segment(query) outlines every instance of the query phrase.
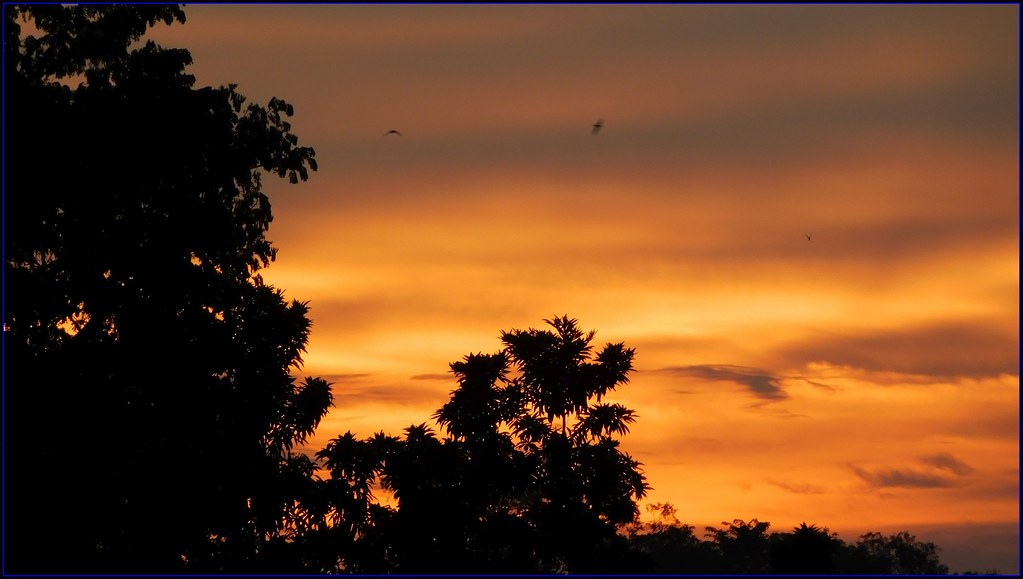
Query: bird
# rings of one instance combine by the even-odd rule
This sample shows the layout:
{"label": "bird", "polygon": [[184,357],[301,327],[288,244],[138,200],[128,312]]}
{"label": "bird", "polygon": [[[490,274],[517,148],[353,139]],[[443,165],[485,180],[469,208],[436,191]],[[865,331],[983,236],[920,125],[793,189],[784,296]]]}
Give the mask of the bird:
{"label": "bird", "polygon": [[808,241],[811,241],[812,233],[812,232],[808,234],[803,234],[807,237]]}
{"label": "bird", "polygon": [[401,132],[392,129],[383,134],[386,136],[392,134],[394,134],[399,136],[403,136]]}
{"label": "bird", "polygon": [[604,124],[604,120],[602,119],[598,119],[592,126],[592,134],[596,134],[600,131]]}

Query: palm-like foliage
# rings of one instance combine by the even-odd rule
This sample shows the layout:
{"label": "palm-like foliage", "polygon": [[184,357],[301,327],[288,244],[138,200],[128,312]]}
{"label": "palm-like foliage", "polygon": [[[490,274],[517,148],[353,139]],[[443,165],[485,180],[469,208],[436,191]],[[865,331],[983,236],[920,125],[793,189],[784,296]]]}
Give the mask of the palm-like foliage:
{"label": "palm-like foliage", "polygon": [[397,443],[396,439],[388,437],[381,432],[368,441],[359,440],[349,431],[342,435],[329,441],[323,450],[319,451],[316,456],[324,461],[333,481],[342,481],[350,486],[353,493],[360,498],[372,499],[371,485],[382,466],[392,446]]}
{"label": "palm-like foliage", "polygon": [[580,411],[580,418],[572,430],[572,437],[578,441],[609,438],[613,435],[623,436],[629,433],[628,425],[635,422],[636,418],[635,412],[618,403],[612,404],[600,403]]}
{"label": "palm-like foliage", "polygon": [[489,355],[469,354],[462,361],[451,363],[451,370],[456,375],[459,387],[451,393],[451,399],[434,414],[434,419],[456,439],[469,440],[489,439],[496,435],[500,424],[514,417],[518,411],[515,391],[503,387],[508,371],[508,359],[504,352]]}
{"label": "palm-like foliage", "polygon": [[[332,440],[320,454],[331,474],[333,524],[361,537],[375,533],[389,563],[381,569],[402,572],[459,572],[595,570],[617,558],[624,550],[616,527],[637,518],[636,500],[644,496],[648,488],[639,463],[619,448],[619,440],[637,419],[634,411],[616,403],[599,403],[601,397],[628,381],[634,352],[620,344],[608,344],[595,355],[590,343],[596,333],[580,331],[576,321],[565,316],[546,321],[554,329],[503,332],[505,348],[493,354],[473,353],[450,365],[458,385],[433,417],[447,437],[442,439],[424,423],[408,427],[402,437],[359,440],[349,433]],[[372,528],[367,526],[372,483],[377,480],[398,499],[398,510],[386,514],[386,523]],[[348,556],[338,568],[364,570]]]}
{"label": "palm-like foliage", "polygon": [[525,414],[514,419],[512,423],[513,433],[517,440],[517,444],[519,448],[527,452],[534,453],[540,449],[550,438],[555,433],[551,429],[549,424],[543,417],[532,414]]}
{"label": "palm-like foliage", "polygon": [[526,398],[552,422],[557,417],[562,418],[562,433],[566,433],[565,422],[568,414],[581,412],[587,408],[590,399],[595,397],[597,401],[609,391],[629,381],[627,375],[632,369],[633,349],[625,348],[623,344],[607,344],[592,361],[592,347],[590,343],[595,335],[595,331],[584,332],[578,328],[578,322],[567,315],[544,321],[555,331],[533,329],[502,332],[501,338],[512,361],[521,373],[520,381]]}
{"label": "palm-like foliage", "polygon": [[843,542],[826,528],[821,528],[813,524],[808,525],[804,522],[789,533],[776,534],[771,537],[770,554],[770,569],[771,573],[828,574],[836,572],[837,558],[844,546]]}

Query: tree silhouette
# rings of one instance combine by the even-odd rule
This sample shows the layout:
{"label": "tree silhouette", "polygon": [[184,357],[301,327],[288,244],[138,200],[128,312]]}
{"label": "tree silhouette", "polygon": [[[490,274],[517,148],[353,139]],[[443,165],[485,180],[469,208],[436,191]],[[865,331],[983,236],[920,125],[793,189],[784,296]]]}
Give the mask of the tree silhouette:
{"label": "tree silhouette", "polygon": [[772,573],[785,574],[827,574],[835,572],[837,564],[836,560],[845,544],[826,528],[820,528],[815,525],[808,525],[804,522],[790,533],[773,536],[770,549],[770,569]]}
{"label": "tree silhouette", "polygon": [[721,554],[725,573],[761,574],[769,572],[769,558],[768,551],[770,539],[767,533],[770,523],[758,521],[754,518],[747,522],[741,519],[736,519],[731,522],[722,522],[723,528],[706,527],[706,534],[717,547]]}
{"label": "tree silhouette", "polygon": [[527,498],[526,509],[540,538],[542,567],[556,571],[589,572],[613,570],[624,562],[628,550],[614,530],[639,516],[636,501],[644,496],[648,488],[639,463],[619,449],[619,441],[612,436],[624,434],[635,417],[633,411],[616,404],[600,404],[601,397],[627,383],[635,351],[619,343],[608,343],[594,356],[591,344],[595,331],[583,332],[575,319],[564,316],[545,321],[554,331],[532,329],[501,332],[505,350],[517,374],[509,385],[523,404],[509,425],[531,466],[531,481],[538,491]]}
{"label": "tree silhouette", "polygon": [[[624,435],[635,418],[634,412],[617,404],[594,404],[590,398],[604,395],[626,381],[634,351],[619,344],[609,344],[593,360],[589,343],[595,333],[582,333],[568,316],[549,321],[555,332],[532,330],[503,332],[506,348],[494,354],[470,354],[450,366],[458,385],[434,417],[448,437],[442,438],[424,424],[409,427],[401,438],[378,437],[357,442],[348,434],[332,441],[319,455],[331,469],[332,481],[345,479],[335,496],[344,496],[376,479],[398,500],[398,507],[372,528],[383,545],[384,565],[371,569],[349,558],[338,569],[419,573],[635,571],[647,563],[633,552],[617,527],[636,519],[636,501],[648,490],[638,462],[620,450],[616,436]],[[351,478],[336,466],[354,463],[370,465]],[[359,461],[373,445],[383,449],[376,462]]]}
{"label": "tree silhouette", "polygon": [[652,522],[645,523],[635,522],[624,527],[633,548],[649,557],[651,562],[653,572],[675,574],[694,574],[721,573],[723,568],[720,553],[712,543],[700,540],[696,535],[694,526],[682,524],[677,517],[677,511],[671,503],[656,503],[648,505],[646,509],[659,517]]}
{"label": "tree silhouette", "polygon": [[758,574],[801,575],[854,574],[858,575],[925,574],[948,574],[948,568],[939,561],[935,544],[917,541],[908,531],[889,536],[873,532],[862,535],[856,544],[848,545],[828,529],[804,522],[789,533],[767,532],[771,524],[753,519],[747,522],[740,519],[722,523],[722,528],[706,527],[706,541],[701,541],[693,534],[693,527],[679,522],[674,507],[666,502],[646,507],[659,516],[655,521],[630,524],[625,528],[631,547],[651,558],[655,574]]}
{"label": "tree silhouette", "polygon": [[949,568],[941,563],[938,556],[938,548],[934,543],[918,541],[915,536],[905,530],[894,535],[886,536],[878,532],[872,532],[862,535],[852,549],[852,564],[849,572],[877,574],[948,574]]}
{"label": "tree silhouette", "polygon": [[285,299],[282,291],[263,284],[257,272],[274,260],[275,252],[265,234],[273,216],[261,183],[262,171],[298,181],[316,169],[313,149],[298,146],[287,119],[294,109],[275,97],[266,106],[246,105],[234,86],[194,89],[188,51],[138,42],[151,25],[185,21],[184,11],[174,5],[4,5],[5,160],[5,320],[5,562],[8,572],[173,572],[188,568],[214,571],[253,568],[257,559],[287,558],[279,553],[294,525],[290,508],[314,466],[291,450],[310,435],[332,401],[328,383],[313,377],[298,384],[289,372],[298,367],[310,327],[305,303]]}

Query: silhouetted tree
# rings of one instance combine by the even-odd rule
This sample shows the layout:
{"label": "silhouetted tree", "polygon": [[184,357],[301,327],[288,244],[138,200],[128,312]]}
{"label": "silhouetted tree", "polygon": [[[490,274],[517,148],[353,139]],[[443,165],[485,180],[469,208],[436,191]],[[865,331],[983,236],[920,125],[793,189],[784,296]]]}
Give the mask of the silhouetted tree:
{"label": "silhouetted tree", "polygon": [[[434,417],[449,436],[441,438],[424,424],[407,428],[403,438],[389,439],[379,461],[359,473],[360,481],[378,480],[397,498],[398,506],[383,525],[372,525],[385,544],[383,571],[439,573],[590,571],[635,571],[647,563],[617,531],[620,525],[636,520],[636,503],[648,490],[638,462],[619,449],[617,437],[626,433],[635,413],[617,404],[597,404],[592,401],[626,382],[634,351],[611,343],[593,358],[589,344],[595,333],[580,333],[575,320],[563,317],[548,322],[556,332],[529,330],[502,333],[506,348],[494,354],[472,354],[450,365],[459,385]],[[379,443],[371,438],[354,445],[350,434],[334,440],[319,455],[332,470],[332,480],[346,476],[332,465],[347,464],[366,454],[365,446]],[[358,564],[345,560],[342,567],[353,570]],[[348,481],[341,489],[364,484]]]}
{"label": "silhouetted tree", "polygon": [[706,527],[708,541],[700,541],[693,533],[693,527],[680,523],[672,504],[658,503],[647,507],[659,517],[651,522],[636,522],[626,526],[627,535],[632,546],[650,557],[654,562],[653,572],[661,574],[728,574],[767,573],[783,575],[868,574],[947,574],[948,568],[939,562],[934,543],[922,543],[906,532],[887,537],[879,533],[867,533],[854,545],[848,545],[828,529],[804,523],[787,533],[768,533],[769,523],[756,520],[725,522],[722,528]]}
{"label": "silhouetted tree", "polygon": [[644,496],[648,487],[638,462],[619,449],[619,441],[613,437],[626,434],[635,418],[634,412],[618,404],[600,403],[603,396],[628,382],[635,352],[621,343],[608,343],[594,355],[591,344],[595,331],[583,332],[575,319],[564,316],[544,321],[554,330],[514,330],[501,333],[505,350],[517,374],[508,384],[521,402],[521,409],[508,425],[531,466],[531,482],[535,489],[523,506],[539,536],[543,569],[588,572],[634,569],[630,551],[616,529],[639,516],[636,501]]}
{"label": "silhouetted tree", "polygon": [[808,525],[804,522],[790,533],[772,535],[770,543],[770,572],[777,574],[830,574],[836,571],[837,564],[836,559],[845,545],[838,537],[826,528],[820,528],[815,525]]}
{"label": "silhouetted tree", "polygon": [[651,571],[660,574],[701,574],[722,572],[721,554],[714,544],[696,537],[694,526],[682,524],[677,517],[675,507],[669,503],[656,503],[647,506],[647,510],[658,515],[656,520],[646,523],[634,522],[626,526],[627,535],[633,548],[647,555],[652,563]]}
{"label": "silhouetted tree", "polygon": [[905,530],[894,535],[886,536],[878,532],[872,532],[862,535],[851,549],[851,562],[846,572],[876,574],[947,574],[949,570],[947,566],[941,563],[938,556],[938,548],[934,543],[918,541],[915,536]]}
{"label": "silhouetted tree", "polygon": [[722,522],[723,528],[706,527],[706,535],[714,543],[721,554],[723,563],[723,573],[753,573],[760,574],[769,572],[769,554],[770,536],[766,533],[771,523],[758,521],[754,518],[747,522],[741,519],[735,519],[731,523]]}
{"label": "silhouetted tree", "polygon": [[246,105],[234,86],[193,89],[189,52],[139,42],[150,25],[185,21],[183,10],[173,5],[50,5],[4,6],[5,166],[5,320],[5,568],[22,572],[171,572],[185,569],[250,570],[275,560],[288,567],[291,538],[303,516],[292,509],[315,465],[291,450],[311,433],[332,401],[328,383],[312,377],[299,384],[289,374],[298,365],[310,328],[306,303],[285,300],[281,290],[264,285],[257,271],[274,260],[275,250],[265,236],[271,218],[270,203],[261,186],[261,171],[299,181],[316,168],[313,149],[299,146],[285,118],[293,113],[291,105],[273,97],[266,106]]}

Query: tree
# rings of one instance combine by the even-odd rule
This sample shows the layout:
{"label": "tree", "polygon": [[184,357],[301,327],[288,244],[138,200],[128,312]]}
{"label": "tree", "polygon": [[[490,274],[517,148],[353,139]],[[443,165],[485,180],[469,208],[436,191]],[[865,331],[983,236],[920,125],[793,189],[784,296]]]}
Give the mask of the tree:
{"label": "tree", "polygon": [[889,537],[875,532],[864,534],[855,545],[848,545],[825,527],[803,523],[789,532],[768,532],[770,524],[759,520],[723,522],[721,528],[706,527],[707,541],[701,541],[694,536],[692,527],[681,523],[676,516],[675,508],[670,504],[658,503],[647,507],[659,517],[652,522],[634,523],[627,526],[629,541],[636,549],[650,556],[654,564],[654,572],[664,574],[747,574],[812,575],[948,574],[948,568],[939,562],[935,544],[918,541],[906,531]]}
{"label": "tree", "polygon": [[635,351],[621,343],[608,343],[594,356],[591,344],[596,331],[583,332],[568,315],[545,321],[554,331],[532,329],[501,332],[506,353],[518,375],[508,384],[522,405],[509,425],[531,465],[531,479],[537,490],[525,507],[541,539],[541,558],[546,569],[577,572],[612,571],[624,562],[629,550],[616,531],[618,526],[634,521],[638,515],[637,500],[645,496],[648,486],[637,461],[620,450],[616,436],[627,434],[636,414],[620,404],[600,403],[603,396],[628,383]]}
{"label": "tree", "polygon": [[291,104],[273,97],[266,107],[245,103],[235,86],[194,89],[189,51],[140,42],[150,25],[185,21],[184,11],[173,5],[4,5],[5,160],[4,321],[5,367],[5,541],[7,570],[25,572],[172,572],[184,569],[244,569],[260,557],[270,557],[295,524],[289,509],[312,470],[308,459],[292,452],[315,428],[331,403],[330,385],[314,377],[298,383],[289,373],[300,365],[310,326],[307,303],[286,300],[283,291],[263,284],[257,271],[274,261],[276,251],[265,236],[273,215],[261,182],[262,171],[297,182],[316,169],[313,149],[300,146],[286,119],[294,113]]}
{"label": "tree", "polygon": [[[620,344],[608,344],[593,358],[589,344],[595,334],[579,332],[576,321],[565,316],[548,322],[556,332],[534,330],[503,332],[505,348],[494,354],[471,354],[450,365],[458,386],[434,417],[448,437],[443,438],[424,424],[409,427],[402,438],[378,437],[355,443],[350,434],[334,439],[319,455],[331,469],[333,481],[345,480],[348,472],[359,474],[340,483],[335,501],[376,479],[394,494],[399,506],[382,524],[371,524],[385,544],[383,570],[407,573],[428,573],[636,571],[646,563],[617,532],[618,527],[636,519],[636,502],[648,488],[639,463],[620,450],[617,437],[626,433],[636,414],[619,404],[597,404],[592,401],[626,382],[634,352]],[[365,464],[368,468],[336,468],[348,464]],[[352,559],[340,566],[353,570]],[[373,461],[359,459],[369,454]]]}
{"label": "tree", "polygon": [[826,528],[820,528],[815,525],[808,525],[804,522],[790,533],[772,535],[770,550],[770,573],[781,574],[829,574],[835,572],[840,551],[846,547],[844,542]]}
{"label": "tree", "polygon": [[771,523],[758,521],[754,518],[747,522],[741,519],[735,519],[731,523],[722,522],[723,528],[706,527],[706,534],[718,548],[722,558],[725,573],[763,574],[769,572],[769,554],[770,536],[766,533]]}
{"label": "tree", "polygon": [[888,574],[947,574],[950,569],[939,561],[938,548],[934,543],[918,541],[915,536],[906,531],[902,531],[893,535],[887,536],[878,532],[870,532],[862,535],[852,549],[853,562],[849,571],[855,573]]}
{"label": "tree", "polygon": [[702,541],[697,537],[693,526],[682,524],[676,516],[677,510],[671,503],[656,503],[647,505],[647,510],[657,515],[657,519],[647,523],[635,522],[627,525],[628,538],[633,547],[651,558],[654,572],[660,574],[697,574],[720,573],[724,567],[721,559],[721,555],[713,543]]}

